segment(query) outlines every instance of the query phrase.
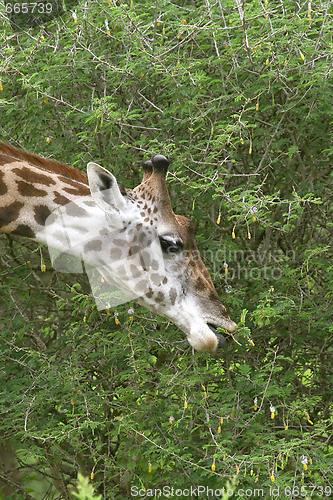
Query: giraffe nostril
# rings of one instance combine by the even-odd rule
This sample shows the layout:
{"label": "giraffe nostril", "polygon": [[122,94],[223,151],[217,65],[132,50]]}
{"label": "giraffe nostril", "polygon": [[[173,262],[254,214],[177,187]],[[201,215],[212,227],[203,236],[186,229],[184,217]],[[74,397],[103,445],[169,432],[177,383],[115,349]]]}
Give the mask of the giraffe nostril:
{"label": "giraffe nostril", "polygon": [[227,341],[225,337],[218,332],[217,331],[212,325],[208,324],[209,328],[213,331],[216,336],[218,340],[218,348],[222,348],[225,347]]}

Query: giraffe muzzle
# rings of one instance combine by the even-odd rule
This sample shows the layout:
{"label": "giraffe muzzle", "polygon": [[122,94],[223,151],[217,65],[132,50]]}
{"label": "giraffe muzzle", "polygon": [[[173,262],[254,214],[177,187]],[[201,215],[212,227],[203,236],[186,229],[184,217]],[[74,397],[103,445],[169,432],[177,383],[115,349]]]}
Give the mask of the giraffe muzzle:
{"label": "giraffe muzzle", "polygon": [[218,348],[224,348],[227,342],[226,338],[221,334],[210,324],[208,324],[208,326],[213,332],[216,336],[218,340]]}

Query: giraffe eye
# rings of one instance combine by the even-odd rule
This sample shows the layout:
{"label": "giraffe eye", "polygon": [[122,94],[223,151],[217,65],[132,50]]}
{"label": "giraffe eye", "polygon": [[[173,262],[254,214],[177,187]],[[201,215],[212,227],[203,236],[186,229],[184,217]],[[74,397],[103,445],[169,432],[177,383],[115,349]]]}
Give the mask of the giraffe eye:
{"label": "giraffe eye", "polygon": [[169,254],[173,254],[177,253],[182,250],[183,246],[183,242],[181,240],[177,240],[171,237],[165,237],[167,236],[163,237],[160,237],[160,241],[161,247],[163,252]]}

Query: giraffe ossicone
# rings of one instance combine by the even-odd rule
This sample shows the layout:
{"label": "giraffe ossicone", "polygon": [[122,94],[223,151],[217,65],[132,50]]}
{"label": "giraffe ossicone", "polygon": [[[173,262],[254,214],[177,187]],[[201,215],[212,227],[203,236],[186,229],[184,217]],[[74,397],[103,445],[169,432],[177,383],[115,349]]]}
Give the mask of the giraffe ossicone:
{"label": "giraffe ossicone", "polygon": [[87,167],[88,179],[80,172],[68,166],[22,151],[7,144],[0,143],[0,231],[28,237],[48,245],[54,267],[64,272],[81,272],[83,260],[98,308],[108,308],[133,299],[151,311],[167,318],[186,334],[190,344],[199,351],[214,353],[218,347],[223,347],[227,340],[215,329],[220,327],[231,333],[236,327],[220,300],[207,270],[200,257],[195,240],[194,227],[190,220],[173,212],[166,183],[166,174],[170,163],[163,155],[157,155],[143,164],[144,174],[142,183],[132,190],[120,187],[114,175],[96,163],[90,162]]}

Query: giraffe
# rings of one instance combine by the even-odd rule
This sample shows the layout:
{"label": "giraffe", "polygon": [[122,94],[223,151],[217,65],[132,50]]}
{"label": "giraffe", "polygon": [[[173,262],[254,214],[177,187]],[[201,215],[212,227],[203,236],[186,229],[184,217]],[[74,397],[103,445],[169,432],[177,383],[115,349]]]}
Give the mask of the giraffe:
{"label": "giraffe", "polygon": [[166,182],[169,161],[162,155],[156,155],[150,160],[143,163],[143,182],[133,189],[126,189],[120,186],[112,173],[92,161],[87,166],[87,175],[74,168],[0,142],[0,232],[23,236],[48,245],[50,252],[55,248],[58,253],[77,257],[93,272],[97,272],[101,279],[151,311],[168,319],[186,334],[189,344],[196,350],[214,354],[218,347],[225,346],[226,340],[215,328],[221,327],[231,334],[237,326],[230,318],[215,289],[209,273],[200,257],[195,239],[194,225],[188,218],[173,213]]}

